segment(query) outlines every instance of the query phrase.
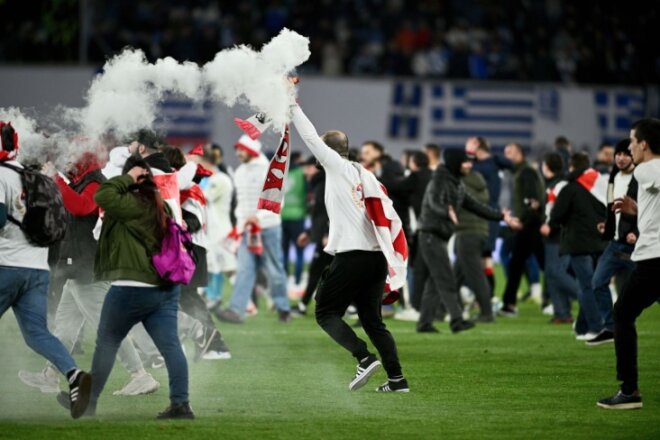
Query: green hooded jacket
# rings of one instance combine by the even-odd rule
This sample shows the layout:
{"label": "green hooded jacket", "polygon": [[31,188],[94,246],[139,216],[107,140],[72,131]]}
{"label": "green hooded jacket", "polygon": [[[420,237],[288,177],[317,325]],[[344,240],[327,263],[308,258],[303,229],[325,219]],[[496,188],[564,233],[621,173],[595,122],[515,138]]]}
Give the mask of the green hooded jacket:
{"label": "green hooded jacket", "polygon": [[[457,214],[459,222],[455,229],[457,234],[466,233],[488,236],[489,230],[489,221],[465,209],[460,209]],[[485,205],[489,203],[489,194],[487,185],[485,180],[480,173],[473,171],[461,178],[465,186],[467,192],[471,195],[478,201]]]}
{"label": "green hooded jacket", "polygon": [[143,200],[137,195],[128,189],[134,183],[132,177],[128,175],[121,175],[104,182],[95,193],[95,201],[105,212],[94,265],[94,274],[97,281],[131,280],[156,285],[161,285],[165,284],[156,271],[151,262],[151,255],[160,249],[160,242],[155,218],[156,214],[156,206]]}

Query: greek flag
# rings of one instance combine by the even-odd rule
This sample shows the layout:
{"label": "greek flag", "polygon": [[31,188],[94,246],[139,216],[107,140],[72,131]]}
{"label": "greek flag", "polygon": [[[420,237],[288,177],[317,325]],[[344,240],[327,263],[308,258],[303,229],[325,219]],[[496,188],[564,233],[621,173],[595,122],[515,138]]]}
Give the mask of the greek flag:
{"label": "greek flag", "polygon": [[486,84],[436,84],[431,86],[430,126],[431,138],[445,148],[464,148],[466,139],[473,136],[481,136],[487,139],[493,148],[499,149],[508,143],[517,142],[527,147],[532,143],[537,94],[533,86],[504,87]]}
{"label": "greek flag", "polygon": [[631,127],[634,122],[644,116],[644,93],[640,90],[622,89],[595,90],[594,97],[598,121],[598,126],[601,132],[601,142],[605,143],[614,144],[620,140],[629,137]]}

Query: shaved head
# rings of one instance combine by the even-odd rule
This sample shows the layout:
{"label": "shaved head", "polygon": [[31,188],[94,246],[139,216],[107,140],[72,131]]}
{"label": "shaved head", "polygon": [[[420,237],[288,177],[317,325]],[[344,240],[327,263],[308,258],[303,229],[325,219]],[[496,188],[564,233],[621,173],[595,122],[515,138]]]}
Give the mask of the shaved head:
{"label": "shaved head", "polygon": [[348,158],[349,144],[346,134],[340,131],[332,130],[333,131],[328,131],[322,134],[321,138],[326,145],[338,153],[341,157]]}

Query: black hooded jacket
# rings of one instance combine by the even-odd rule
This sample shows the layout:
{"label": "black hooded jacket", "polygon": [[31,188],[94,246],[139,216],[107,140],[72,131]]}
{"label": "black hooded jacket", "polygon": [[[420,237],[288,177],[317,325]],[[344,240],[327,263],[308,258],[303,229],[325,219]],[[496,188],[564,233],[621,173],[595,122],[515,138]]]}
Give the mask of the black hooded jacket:
{"label": "black hooded jacket", "polygon": [[445,165],[438,167],[433,174],[431,180],[428,185],[423,199],[421,213],[419,220],[419,230],[435,234],[444,240],[448,240],[454,233],[455,227],[449,216],[449,205],[457,211],[462,208],[488,220],[497,221],[502,220],[503,216],[498,210],[479,202],[466,192],[465,188],[460,179],[460,166],[466,159],[465,152],[461,150],[446,150],[444,158]]}

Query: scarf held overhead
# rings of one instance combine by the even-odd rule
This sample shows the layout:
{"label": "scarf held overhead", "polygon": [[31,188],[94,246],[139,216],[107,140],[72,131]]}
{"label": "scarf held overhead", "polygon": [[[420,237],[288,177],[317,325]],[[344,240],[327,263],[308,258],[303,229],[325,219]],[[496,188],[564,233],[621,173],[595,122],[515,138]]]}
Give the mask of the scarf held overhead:
{"label": "scarf held overhead", "polygon": [[288,172],[290,160],[289,128],[287,124],[284,129],[281,141],[270,163],[257,208],[260,209],[268,210],[274,213],[279,214],[281,210],[285,194],[284,187],[284,181]]}

